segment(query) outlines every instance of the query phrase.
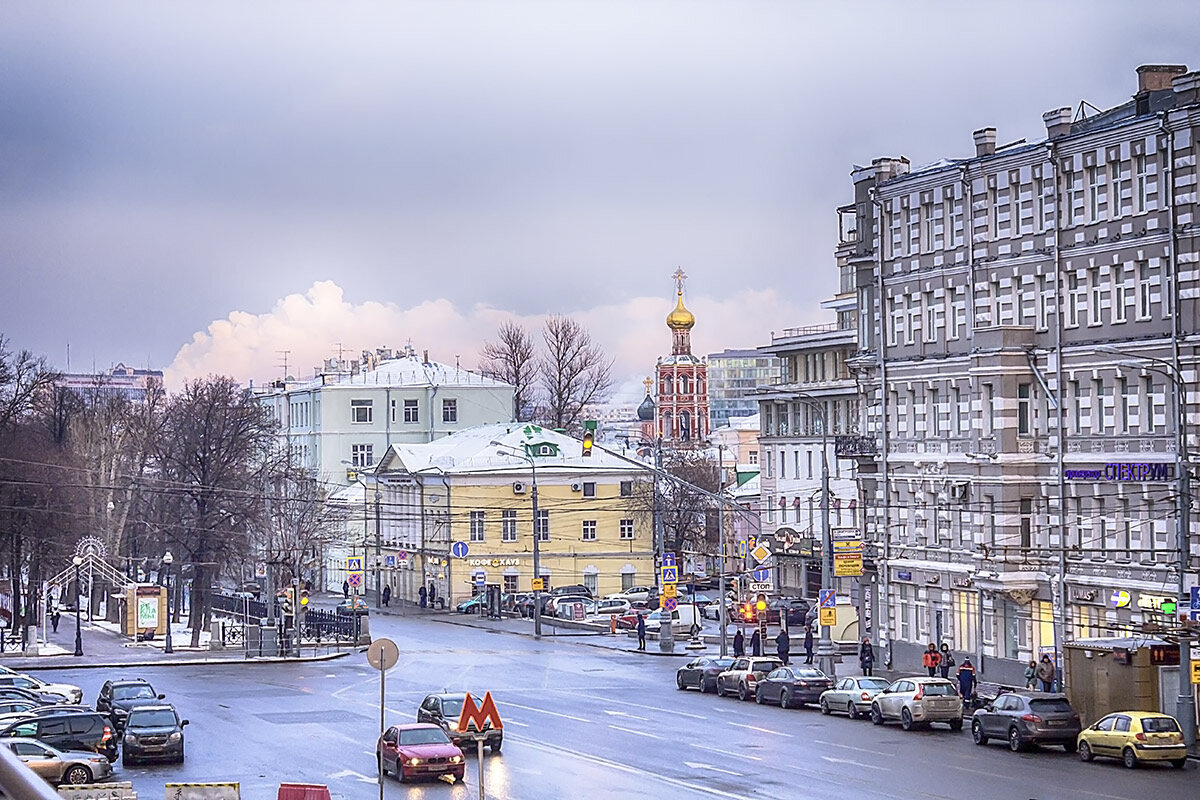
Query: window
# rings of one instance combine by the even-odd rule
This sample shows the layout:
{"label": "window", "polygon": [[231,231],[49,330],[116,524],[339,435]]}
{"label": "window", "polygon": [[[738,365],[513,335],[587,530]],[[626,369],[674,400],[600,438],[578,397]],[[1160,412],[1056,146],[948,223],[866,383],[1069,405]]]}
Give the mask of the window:
{"label": "window", "polygon": [[1089,325],[1093,326],[1102,324],[1102,302],[1104,293],[1101,281],[1101,273],[1099,267],[1094,267],[1089,270],[1089,278],[1090,300],[1088,311],[1089,311]]}
{"label": "window", "polygon": [[508,509],[502,511],[502,527],[501,538],[502,542],[517,542],[517,514],[516,510]]}
{"label": "window", "polygon": [[758,466],[758,450],[749,450],[748,453],[748,463],[753,466]]}
{"label": "window", "polygon": [[518,592],[518,575],[503,575],[503,589],[504,593],[511,595]]}
{"label": "window", "polygon": [[621,583],[622,591],[629,591],[634,587],[634,583],[636,576],[634,573],[625,572],[621,574]]}
{"label": "window", "polygon": [[1098,166],[1086,167],[1089,205],[1089,221],[1094,222],[1101,220],[1101,205],[1104,199],[1103,176]]}
{"label": "window", "polygon": [[1036,198],[1037,202],[1036,209],[1036,218],[1034,222],[1034,229],[1038,232],[1046,231],[1046,224],[1045,222],[1048,210],[1047,182],[1045,178],[1039,176],[1035,183]]}
{"label": "window", "polygon": [[597,538],[597,522],[594,520],[584,520],[582,523],[582,541],[595,541]]}
{"label": "window", "polygon": [[1072,271],[1067,275],[1068,291],[1068,312],[1067,327],[1077,327],[1079,323],[1080,311],[1084,304],[1084,291],[1079,282],[1079,277],[1077,271]]}
{"label": "window", "polygon": [[1124,209],[1126,198],[1129,194],[1130,186],[1129,170],[1125,169],[1125,162],[1115,161],[1110,163],[1108,168],[1110,183],[1109,206],[1109,217],[1114,218],[1120,217]]}
{"label": "window", "polygon": [[1118,389],[1120,396],[1118,401],[1119,405],[1119,413],[1118,432],[1122,434],[1126,434],[1130,433],[1130,399],[1129,394],[1128,379],[1121,376],[1118,380]]}
{"label": "window", "polygon": [[620,520],[619,527],[620,534],[620,539],[625,540],[632,540],[634,537],[634,520],[630,518],[625,518]]}
{"label": "window", "polygon": [[535,525],[535,532],[538,537],[538,541],[542,542],[549,541],[550,527],[549,511],[544,509],[539,509]]}
{"label": "window", "polygon": [[1148,263],[1142,262],[1137,265],[1137,317],[1139,321],[1149,320],[1152,315],[1151,271]]}
{"label": "window", "polygon": [[1071,398],[1072,418],[1072,432],[1077,435],[1081,434],[1082,430],[1082,417],[1083,399],[1081,396],[1081,385],[1079,381],[1074,380],[1069,383],[1069,389]]}
{"label": "window", "polygon": [[1029,549],[1032,545],[1032,499],[1027,498],[1023,498],[1019,500],[1020,518],[1020,547]]}
{"label": "window", "polygon": [[984,397],[983,419],[984,435],[989,436],[994,435],[995,411],[995,393],[993,384],[983,383]]}
{"label": "window", "polygon": [[1071,167],[1069,166],[1063,168],[1063,182],[1065,199],[1064,201],[1063,218],[1067,224],[1074,224],[1077,220],[1077,207],[1079,196],[1079,191],[1076,185],[1076,177]]}
{"label": "window", "polygon": [[620,497],[633,497],[633,481],[620,481]]}
{"label": "window", "polygon": [[935,238],[934,233],[935,229],[934,212],[932,204],[923,204],[921,207],[921,215],[923,224],[922,237],[922,249],[927,252],[933,250],[935,246]]}
{"label": "window", "polygon": [[589,497],[594,498],[596,495],[596,486],[595,482],[584,482],[582,485],[582,493],[584,497]]}
{"label": "window", "polygon": [[1128,290],[1126,283],[1126,269],[1119,265],[1112,268],[1112,282],[1114,289],[1114,296],[1112,320],[1115,323],[1123,323],[1127,321]]}
{"label": "window", "polygon": [[442,404],[442,414],[444,423],[457,423],[458,419],[457,414],[457,403],[456,399],[443,399]]}
{"label": "window", "polygon": [[403,401],[403,422],[406,423],[414,424],[419,422],[419,412],[418,401],[414,399],[407,399]]}
{"label": "window", "polygon": [[1142,384],[1141,395],[1142,407],[1139,413],[1139,428],[1141,433],[1155,433],[1154,410],[1154,385],[1152,376],[1145,376],[1141,378]]}
{"label": "window", "polygon": [[1048,328],[1048,317],[1049,297],[1048,276],[1040,274],[1037,278],[1037,285],[1036,310],[1037,318],[1036,325],[1039,330],[1044,330]]}
{"label": "window", "polygon": [[934,294],[931,292],[926,292],[924,299],[924,308],[925,312],[924,327],[924,341],[927,343],[935,342],[937,330],[936,325],[937,307],[934,301]]}
{"label": "window", "polygon": [[374,463],[373,456],[373,444],[356,444],[351,446],[351,462],[354,467],[369,467]]}
{"label": "window", "polygon": [[351,421],[354,423],[371,423],[373,420],[373,401],[362,399],[356,400],[352,399],[350,402],[351,408]]}
{"label": "window", "polygon": [[584,587],[594,596],[598,596],[598,588],[597,583],[598,575],[595,573],[587,573],[583,575]]}
{"label": "window", "polygon": [[1134,155],[1135,188],[1134,199],[1134,213],[1146,213],[1149,209],[1149,160],[1145,154]]}
{"label": "window", "polygon": [[936,437],[941,434],[940,425],[940,395],[939,390],[932,387],[929,391],[929,401],[927,405],[928,423],[927,427],[930,434]]}
{"label": "window", "polygon": [[470,511],[469,523],[470,527],[470,542],[483,542],[485,539],[485,512],[481,510]]}
{"label": "window", "polygon": [[1027,436],[1031,434],[1031,384],[1027,383],[1022,383],[1018,385],[1018,435]]}

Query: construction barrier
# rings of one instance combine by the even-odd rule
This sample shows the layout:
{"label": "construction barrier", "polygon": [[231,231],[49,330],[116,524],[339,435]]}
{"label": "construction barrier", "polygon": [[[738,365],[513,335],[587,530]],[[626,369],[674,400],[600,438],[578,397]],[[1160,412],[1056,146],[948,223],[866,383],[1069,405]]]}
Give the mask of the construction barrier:
{"label": "construction barrier", "polygon": [[73,785],[62,785],[58,787],[58,795],[65,800],[137,800],[137,795],[130,782],[110,782],[112,783]]}
{"label": "construction barrier", "polygon": [[210,783],[166,783],[165,788],[165,800],[240,800],[240,782],[212,782]]}
{"label": "construction barrier", "polygon": [[326,785],[290,783],[284,783],[279,786],[277,800],[331,800],[329,790]]}

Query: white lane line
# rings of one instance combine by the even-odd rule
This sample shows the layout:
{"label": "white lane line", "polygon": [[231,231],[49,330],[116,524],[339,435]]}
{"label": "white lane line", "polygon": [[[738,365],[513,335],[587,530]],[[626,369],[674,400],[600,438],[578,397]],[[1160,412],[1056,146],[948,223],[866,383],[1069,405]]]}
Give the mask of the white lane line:
{"label": "white lane line", "polygon": [[727,724],[760,732],[784,737],[791,738],[791,734],[776,731],[752,725],[733,722],[728,722]]}
{"label": "white lane line", "polygon": [[821,756],[822,759],[828,762],[838,764],[848,764],[863,768],[879,770],[884,770],[888,768],[875,765],[863,763],[852,759],[845,759],[828,756]]}
{"label": "white lane line", "polygon": [[652,706],[642,703],[634,703],[612,698],[605,698],[603,702],[628,706],[645,711],[654,711],[662,713],[666,713],[698,720],[707,720],[706,716],[679,711],[674,709]]}
{"label": "white lane line", "polygon": [[503,721],[505,725],[515,725],[519,727],[529,727],[529,723],[514,720],[510,718]]}
{"label": "white lane line", "polygon": [[655,739],[662,740],[663,737],[650,733],[612,724],[608,724],[610,728],[637,735]]}
{"label": "white lane line", "polygon": [[755,761],[763,761],[762,757],[746,754],[725,751],[712,747],[692,742],[691,746],[713,753],[728,757],[742,758]]}
{"label": "white lane line", "polygon": [[695,769],[712,771],[740,777],[744,776],[744,774],[703,763],[695,762],[684,762],[686,766]]}
{"label": "white lane line", "polygon": [[832,742],[821,740],[809,740],[814,744],[832,747],[836,747],[858,752],[866,753],[888,757],[892,755],[891,753]]}
{"label": "white lane line", "polygon": [[614,716],[619,716],[624,718],[648,722],[650,718],[647,718],[631,714],[621,711],[615,711],[607,709],[603,709],[603,713]]}
{"label": "white lane line", "polygon": [[497,705],[515,707],[521,709],[554,716],[580,722],[590,722],[590,720],[580,717],[528,706],[513,703],[509,701],[505,701]]}

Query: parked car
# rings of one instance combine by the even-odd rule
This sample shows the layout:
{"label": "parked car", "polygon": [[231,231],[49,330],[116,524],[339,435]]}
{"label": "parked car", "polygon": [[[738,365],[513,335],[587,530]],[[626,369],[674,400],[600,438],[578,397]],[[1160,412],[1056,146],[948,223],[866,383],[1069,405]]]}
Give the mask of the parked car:
{"label": "parked car", "polygon": [[889,683],[885,678],[866,676],[841,678],[833,688],[823,693],[819,700],[821,711],[827,715],[835,711],[844,711],[853,719],[870,715],[871,703],[875,696],[888,687]]}
{"label": "parked car", "polygon": [[963,705],[955,684],[948,680],[934,677],[911,677],[897,680],[873,698],[871,708],[871,719],[874,724],[881,725],[888,721],[899,720],[904,730],[911,730],[920,725],[928,725],[934,722],[945,722],[954,732],[963,728]]}
{"label": "parked car", "polygon": [[[701,624],[701,619],[698,608],[693,605],[680,603],[671,613],[673,629],[677,632],[688,632],[692,626]],[[645,615],[645,623],[648,631],[657,631],[661,625],[663,614],[662,608]],[[633,627],[636,627],[636,617],[633,617]]]}
{"label": "parked car", "polygon": [[811,607],[807,601],[797,598],[778,598],[770,601],[766,612],[768,624],[779,624],[781,616],[785,614],[789,626],[803,626],[810,612]]}
{"label": "parked car", "polygon": [[1078,738],[1078,754],[1081,761],[1090,762],[1097,756],[1120,758],[1128,769],[1136,768],[1141,761],[1167,761],[1180,770],[1186,766],[1187,752],[1179,725],[1173,717],[1155,712],[1125,711],[1109,714],[1081,731]]}
{"label": "parked car", "polygon": [[65,702],[65,699],[59,695],[53,695],[53,700],[44,700],[42,692],[34,691],[12,686],[4,686],[0,688],[0,699],[10,700],[27,700],[33,702],[38,705],[57,704]]}
{"label": "parked car", "polygon": [[1004,738],[1013,752],[1020,752],[1031,745],[1052,744],[1061,745],[1068,753],[1076,750],[1076,741],[1081,729],[1080,716],[1073,708],[1065,695],[1028,691],[1005,692],[972,716],[971,727],[972,736],[977,745],[984,745],[992,738]]}
{"label": "parked car", "polygon": [[35,773],[53,785],[82,785],[108,779],[112,776],[112,765],[106,757],[95,752],[63,750],[33,739],[18,737],[7,737],[0,740],[0,744],[7,747]]}
{"label": "parked car", "polygon": [[89,706],[81,705],[58,704],[56,705],[46,705],[37,707],[24,713],[28,716],[34,717],[60,713],[94,713],[96,710]]}
{"label": "parked car", "polygon": [[363,616],[369,615],[369,606],[365,599],[356,595],[355,597],[347,598],[339,602],[335,608],[336,614],[348,616],[352,615]]}
{"label": "parked car", "polygon": [[147,680],[140,678],[126,678],[106,681],[102,686],[96,700],[96,711],[109,715],[118,734],[122,731],[131,710],[139,706],[159,704],[166,696],[156,692]]}
{"label": "parked car", "polygon": [[715,602],[714,598],[702,593],[696,594],[681,592],[678,597],[679,603],[689,603],[695,605],[702,610]]}
{"label": "parked car", "polygon": [[0,698],[0,716],[11,714],[17,714],[27,712],[37,708],[44,707],[35,701],[27,699],[4,698]]}
{"label": "parked car", "polygon": [[595,613],[599,615],[615,615],[619,616],[629,614],[632,609],[630,602],[622,598],[606,598],[596,602],[596,609]]}
{"label": "parked car", "polygon": [[137,706],[130,711],[124,730],[122,763],[127,766],[133,763],[150,760],[162,760],[183,763],[185,756],[185,745],[183,728],[189,724],[189,720],[179,718],[175,708],[169,704]]}
{"label": "parked car", "polygon": [[[417,713],[417,722],[438,725],[456,745],[466,741],[474,741],[467,733],[459,730],[457,726],[465,699],[465,693],[442,693],[429,695],[422,701]],[[485,743],[492,753],[500,753],[503,741],[503,729],[492,729],[486,733]]]}
{"label": "parked car", "polygon": [[755,687],[758,681],[774,670],[782,666],[782,662],[778,658],[768,657],[745,657],[736,659],[729,669],[718,675],[716,687],[718,696],[724,696],[731,692],[736,692],[739,699],[745,701],[755,696]]}
{"label": "parked car", "polygon": [[592,592],[585,585],[578,584],[555,587],[549,593],[555,597],[568,595],[575,596],[582,596],[591,599],[593,598]]}
{"label": "parked car", "polygon": [[677,687],[681,690],[694,686],[704,693],[717,691],[717,675],[730,669],[734,661],[733,657],[699,656],[677,669]]}
{"label": "parked car", "polygon": [[486,598],[485,592],[481,592],[455,605],[455,610],[459,613],[479,613],[480,607],[484,602]]}
{"label": "parked car", "polygon": [[33,738],[64,751],[88,751],[102,754],[111,762],[116,760],[118,753],[118,744],[109,720],[98,712],[64,712],[16,720],[0,727],[0,737],[14,737]]}
{"label": "parked car", "polygon": [[777,703],[783,708],[802,707],[806,704],[818,702],[822,693],[833,686],[833,681],[819,669],[799,666],[782,666],[770,672],[755,684],[755,699],[758,704]]}
{"label": "parked car", "polygon": [[82,701],[82,691],[80,687],[69,684],[48,683],[32,676],[19,673],[0,674],[0,687],[12,687],[24,689],[35,692],[44,697],[51,696],[62,698],[56,701],[77,704]]}
{"label": "parked car", "polygon": [[438,724],[417,723],[394,726],[387,729],[377,741],[376,752],[380,774],[386,776],[390,769],[401,782],[418,777],[450,775],[460,781],[464,779],[465,767],[462,751]]}
{"label": "parked car", "polygon": [[[522,618],[532,618],[533,614],[535,599],[533,594],[529,594],[520,597],[514,604],[514,611],[519,614]],[[546,598],[546,594],[542,594],[543,606]]]}
{"label": "parked car", "polygon": [[577,605],[582,605],[585,618],[588,616],[595,616],[597,607],[595,601],[587,598],[575,596],[556,598],[555,606],[555,616],[562,619],[573,619],[575,614],[575,609]]}
{"label": "parked car", "polygon": [[656,595],[657,591],[655,587],[651,586],[634,586],[620,593],[616,596],[629,600],[630,602],[637,601],[648,602],[652,595]]}

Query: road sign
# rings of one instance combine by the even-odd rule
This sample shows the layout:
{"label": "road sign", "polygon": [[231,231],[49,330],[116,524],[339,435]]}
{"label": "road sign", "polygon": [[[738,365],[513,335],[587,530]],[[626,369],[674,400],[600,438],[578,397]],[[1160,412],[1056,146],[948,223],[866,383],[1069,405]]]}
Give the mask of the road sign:
{"label": "road sign", "polygon": [[1194,611],[1200,611],[1200,586],[1191,587],[1190,592],[1190,609]]}
{"label": "road sign", "polygon": [[838,577],[850,577],[862,575],[864,571],[863,567],[862,550],[851,553],[837,552],[834,553],[834,575]]}
{"label": "road sign", "polygon": [[492,729],[502,729],[503,725],[499,713],[489,691],[484,694],[483,703],[477,706],[470,693],[466,694],[457,727],[458,732],[480,732]]}
{"label": "road sign", "polygon": [[581,621],[585,619],[585,608],[583,603],[573,603],[573,619],[576,621]]}
{"label": "road sign", "polygon": [[385,566],[393,568],[397,566],[397,559],[395,555],[389,554],[385,556]]}
{"label": "road sign", "polygon": [[456,541],[451,546],[450,550],[452,555],[457,558],[466,558],[469,552],[469,548],[466,542]]}
{"label": "road sign", "polygon": [[1129,592],[1124,590],[1114,590],[1110,597],[1110,604],[1115,608],[1123,608],[1129,606],[1131,598]]}
{"label": "road sign", "polygon": [[664,584],[672,583],[677,583],[678,579],[678,567],[671,565],[673,566],[663,566],[661,569],[661,577]]}
{"label": "road sign", "polygon": [[1200,684],[1200,661],[1194,660],[1194,659],[1190,661],[1191,669],[1191,682],[1194,684]]}
{"label": "road sign", "polygon": [[672,597],[662,596],[661,608],[666,611],[672,612],[676,610],[678,606],[678,601],[676,597]]}
{"label": "road sign", "polygon": [[408,557],[408,552],[401,550],[397,552],[396,557],[398,561],[406,561]]}
{"label": "road sign", "polygon": [[397,645],[387,637],[374,640],[368,648],[366,653],[368,662],[372,667],[382,671],[388,670],[397,663],[399,654]]}
{"label": "road sign", "polygon": [[770,549],[760,542],[749,553],[760,563],[770,557],[771,553]]}
{"label": "road sign", "polygon": [[756,582],[763,582],[770,581],[770,572],[769,568],[760,568],[753,569],[752,576],[752,580]]}
{"label": "road sign", "polygon": [[531,591],[542,591],[544,588],[544,580],[540,578],[535,578],[531,580]]}
{"label": "road sign", "polygon": [[347,582],[350,587],[361,587],[363,584],[363,572],[352,572],[348,574]]}
{"label": "road sign", "polygon": [[665,583],[663,586],[663,592],[664,596],[669,597],[677,597],[677,585],[674,583]]}
{"label": "road sign", "polygon": [[473,575],[474,579],[474,583],[478,586],[482,586],[486,581],[486,573],[482,570],[477,570]]}
{"label": "road sign", "polygon": [[[265,562],[260,562],[256,565],[255,574],[255,578],[265,578],[267,575],[267,566]],[[1192,596],[1195,596],[1194,592]]]}
{"label": "road sign", "polygon": [[361,573],[363,570],[363,557],[356,557],[352,556],[347,558],[347,571],[353,573]]}
{"label": "road sign", "polygon": [[674,552],[663,552],[661,559],[661,566],[676,566],[676,558]]}
{"label": "road sign", "polygon": [[820,610],[820,625],[829,627],[836,625],[837,619],[837,612],[836,608],[828,608],[822,607]]}
{"label": "road sign", "polygon": [[749,583],[749,591],[754,592],[768,592],[773,590],[773,584],[769,581],[759,582],[753,581]]}
{"label": "road sign", "polygon": [[836,608],[836,591],[831,589],[827,590],[822,588],[819,593],[819,606],[823,609],[832,609]]}
{"label": "road sign", "polygon": [[846,552],[861,551],[863,547],[862,540],[857,539],[853,540],[841,540],[832,542],[832,549],[835,554],[839,552]]}

